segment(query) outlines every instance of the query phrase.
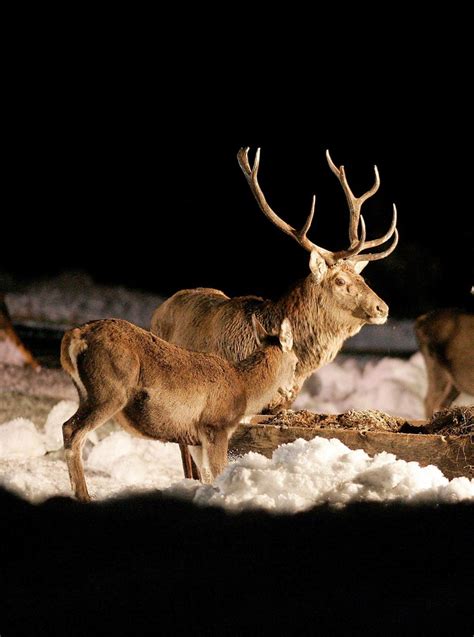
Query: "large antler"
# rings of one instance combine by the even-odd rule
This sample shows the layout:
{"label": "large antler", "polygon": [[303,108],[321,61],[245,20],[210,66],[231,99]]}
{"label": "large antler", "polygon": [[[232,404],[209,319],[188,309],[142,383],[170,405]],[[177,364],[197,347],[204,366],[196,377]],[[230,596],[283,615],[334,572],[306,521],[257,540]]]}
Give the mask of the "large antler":
{"label": "large antler", "polygon": [[280,218],[272,209],[268,203],[262,191],[258,182],[258,172],[260,160],[260,148],[257,149],[253,166],[250,166],[248,155],[249,147],[240,149],[237,156],[239,164],[256,199],[261,209],[267,218],[282,231],[290,236],[309,252],[315,250],[325,259],[328,264],[333,264],[338,258],[346,258],[359,252],[363,247],[366,235],[364,219],[360,216],[361,230],[361,239],[354,243],[348,250],[343,253],[335,253],[318,246],[308,239],[307,234],[312,222],[314,215],[316,198],[313,194],[311,209],[306,221],[300,231],[297,230]]}
{"label": "large antler", "polygon": [[[359,221],[362,220],[361,212],[361,208],[364,202],[376,193],[380,185],[380,177],[376,166],[374,166],[375,178],[374,184],[369,190],[359,197],[355,197],[348,183],[344,168],[344,166],[336,167],[330,156],[329,150],[327,150],[326,155],[329,166],[332,171],[337,177],[345,193],[350,212],[349,235],[352,250],[357,244],[358,249],[352,252],[351,261],[369,261],[381,259],[389,255],[395,248],[398,242],[398,232],[396,228],[397,218],[397,210],[395,204],[393,204],[393,213],[391,225],[389,229],[382,237],[367,241],[361,241],[358,236],[358,231]],[[360,254],[361,250],[369,249],[381,245],[393,236],[394,234],[394,239],[389,248],[381,252]],[[347,258],[347,255],[341,256],[344,253],[335,253],[336,258]]]}

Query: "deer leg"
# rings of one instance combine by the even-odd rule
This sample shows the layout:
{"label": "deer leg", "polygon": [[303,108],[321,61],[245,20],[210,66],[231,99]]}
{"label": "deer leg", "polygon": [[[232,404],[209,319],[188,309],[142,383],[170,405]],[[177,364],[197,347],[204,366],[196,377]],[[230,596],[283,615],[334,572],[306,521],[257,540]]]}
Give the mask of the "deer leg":
{"label": "deer leg", "polygon": [[459,394],[448,371],[442,367],[438,361],[424,352],[428,377],[428,388],[425,400],[425,408],[427,417],[430,418],[434,412],[444,408],[449,407],[451,403]]}
{"label": "deer leg", "polygon": [[63,425],[63,436],[66,458],[72,489],[77,499],[85,502],[91,500],[87,487],[85,479],[82,458],[82,448],[86,438],[89,433],[104,423],[123,407],[123,404],[112,401],[107,403],[93,407],[86,405],[81,405],[76,413],[68,420]]}
{"label": "deer leg", "polygon": [[200,480],[199,470],[189,449],[187,445],[179,444],[181,454],[183,469],[184,474],[185,478]]}
{"label": "deer leg", "polygon": [[211,444],[208,440],[202,443],[201,450],[201,458],[202,458],[199,469],[201,476],[201,481],[205,484],[212,484],[214,476],[213,476],[210,465],[210,460],[208,451]]}
{"label": "deer leg", "polygon": [[440,403],[439,408],[442,409],[448,408],[457,397],[459,396],[460,392],[454,385],[452,382],[451,385]]}
{"label": "deer leg", "polygon": [[201,480],[202,458],[202,447],[198,446],[188,446],[187,449],[192,461],[192,476],[191,474],[192,479]]}
{"label": "deer leg", "polygon": [[213,443],[203,446],[207,453],[210,471],[214,480],[223,471],[227,463],[228,439],[228,433],[226,430],[222,430],[216,433]]}

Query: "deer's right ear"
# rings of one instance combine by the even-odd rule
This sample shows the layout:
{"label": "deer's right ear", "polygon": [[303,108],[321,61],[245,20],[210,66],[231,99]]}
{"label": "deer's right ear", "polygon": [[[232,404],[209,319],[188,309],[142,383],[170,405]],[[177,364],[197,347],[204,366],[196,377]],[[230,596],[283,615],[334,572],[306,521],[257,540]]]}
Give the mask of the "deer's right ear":
{"label": "deer's right ear", "polygon": [[291,323],[288,318],[284,318],[281,325],[280,329],[279,338],[283,353],[284,352],[290,352],[293,348],[293,335]]}
{"label": "deer's right ear", "polygon": [[261,347],[263,342],[269,335],[263,326],[254,314],[252,314],[252,325],[255,339],[259,347]]}
{"label": "deer's right ear", "polygon": [[325,261],[322,257],[317,250],[312,250],[311,253],[309,265],[311,271],[317,283],[319,283],[327,272],[327,266]]}

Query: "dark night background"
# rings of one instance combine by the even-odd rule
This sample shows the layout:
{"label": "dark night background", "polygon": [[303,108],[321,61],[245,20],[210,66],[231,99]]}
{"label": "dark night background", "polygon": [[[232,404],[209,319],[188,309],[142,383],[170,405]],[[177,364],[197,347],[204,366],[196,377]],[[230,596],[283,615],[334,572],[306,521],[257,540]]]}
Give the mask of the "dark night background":
{"label": "dark night background", "polygon": [[379,59],[380,70],[375,71],[370,56],[345,59],[343,73],[326,55],[323,67],[299,66],[298,54],[271,58],[263,47],[246,60],[216,68],[216,51],[186,57],[183,61],[151,58],[146,64],[140,46],[131,59],[123,53],[94,55],[84,47],[62,54],[45,42],[38,57],[28,56],[15,80],[18,90],[12,93],[10,127],[13,138],[7,164],[8,205],[4,209],[0,270],[13,273],[19,283],[38,276],[51,276],[66,270],[86,270],[98,281],[147,289],[166,296],[183,287],[216,286],[231,295],[251,293],[274,297],[307,272],[308,254],[264,219],[235,160],[239,146],[262,147],[260,182],[273,208],[292,225],[300,226],[308,213],[312,194],[317,193],[317,209],[310,236],[314,242],[333,250],[347,247],[347,209],[341,187],[326,165],[325,148],[329,148],[336,165],[344,164],[356,195],[372,186],[374,162],[382,175],[380,192],[363,207],[369,238],[383,234],[390,223],[392,201],[398,204],[400,243],[392,257],[370,264],[363,275],[390,305],[392,316],[411,317],[434,307],[468,304],[472,277],[471,164],[465,157],[471,128],[466,85],[437,62],[435,50],[429,67],[422,58],[403,62],[395,56]]}

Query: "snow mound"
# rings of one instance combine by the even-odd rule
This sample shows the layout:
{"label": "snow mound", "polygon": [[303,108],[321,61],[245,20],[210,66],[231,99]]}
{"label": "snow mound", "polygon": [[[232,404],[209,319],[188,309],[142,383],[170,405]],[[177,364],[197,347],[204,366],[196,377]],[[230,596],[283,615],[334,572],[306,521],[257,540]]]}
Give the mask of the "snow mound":
{"label": "snow mound", "polygon": [[38,432],[33,422],[24,418],[15,418],[14,420],[0,425],[0,458],[9,459],[22,459],[43,456],[46,450],[43,440],[43,436]]}
{"label": "snow mound", "polygon": [[126,486],[139,485],[143,488],[153,488],[158,489],[165,488],[182,477],[181,458],[178,445],[170,443],[164,443],[136,438],[123,431],[112,433],[94,446],[89,455],[87,462],[87,468],[96,471],[100,471],[109,475],[118,482]]}
{"label": "snow mound", "polygon": [[[338,440],[318,438],[309,441],[299,440],[279,447],[270,459],[256,453],[250,453],[230,463],[212,486],[182,479],[181,459],[178,445],[133,437],[124,431],[114,431],[98,442],[98,436],[90,438],[84,464],[87,483],[93,499],[102,499],[144,491],[163,490],[167,495],[185,498],[197,504],[222,506],[234,511],[255,508],[261,508],[280,513],[294,513],[325,503],[341,506],[354,501],[387,501],[399,499],[408,503],[429,502],[449,502],[467,499],[474,500],[474,479],[456,478],[449,481],[436,466],[421,467],[418,463],[399,460],[392,454],[382,452],[372,457],[361,450],[351,450]],[[77,402],[61,401],[53,407],[46,420],[44,435],[30,420],[17,418],[0,426],[0,484],[35,502],[57,495],[71,495],[66,463],[55,454],[46,454],[62,447],[62,425],[76,410]],[[340,390],[334,385],[334,392]]]}
{"label": "snow mound", "polygon": [[299,439],[292,443],[279,446],[270,459],[256,453],[250,453],[230,464],[212,486],[184,483],[173,486],[165,493],[187,498],[198,504],[215,505],[238,511],[250,508],[261,508],[280,513],[294,513],[325,503],[340,506],[356,501],[379,501],[402,500],[409,503],[430,502],[451,502],[474,498],[474,479],[456,478],[450,481],[433,465],[422,467],[417,463],[397,459],[395,455],[383,452],[372,457],[361,450],[351,450],[337,439],[316,438],[309,441]]}
{"label": "snow mound", "polygon": [[[62,425],[75,413],[78,407],[78,403],[73,401],[63,400],[56,404],[49,413],[45,423],[45,445],[47,451],[54,451],[63,447]],[[88,436],[94,435],[96,433],[94,432]]]}

